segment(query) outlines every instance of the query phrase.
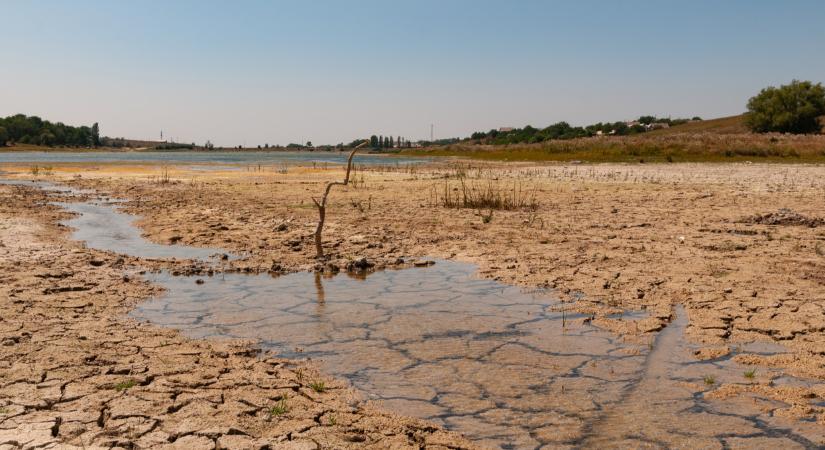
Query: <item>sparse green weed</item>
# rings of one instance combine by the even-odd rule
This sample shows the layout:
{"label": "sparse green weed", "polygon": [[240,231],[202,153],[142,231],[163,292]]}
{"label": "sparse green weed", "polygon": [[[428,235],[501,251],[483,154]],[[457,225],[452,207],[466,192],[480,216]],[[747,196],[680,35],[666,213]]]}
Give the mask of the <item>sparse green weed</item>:
{"label": "sparse green weed", "polygon": [[709,386],[712,385],[714,385],[716,381],[714,376],[710,375],[705,375],[703,379],[704,383]]}
{"label": "sparse green weed", "polygon": [[323,380],[320,380],[309,383],[309,387],[312,389],[316,392],[321,393],[326,391],[327,387],[326,388],[325,383]]}
{"label": "sparse green weed", "polygon": [[137,383],[134,379],[131,379],[123,381],[115,385],[115,389],[119,392],[126,390],[133,387],[137,385]]}
{"label": "sparse green weed", "polygon": [[288,411],[288,407],[286,403],[287,399],[287,396],[283,396],[276,405],[272,406],[269,411],[271,417],[275,417],[280,416],[284,414]]}
{"label": "sparse green weed", "polygon": [[754,379],[756,375],[756,369],[751,369],[744,372],[744,377],[748,379]]}

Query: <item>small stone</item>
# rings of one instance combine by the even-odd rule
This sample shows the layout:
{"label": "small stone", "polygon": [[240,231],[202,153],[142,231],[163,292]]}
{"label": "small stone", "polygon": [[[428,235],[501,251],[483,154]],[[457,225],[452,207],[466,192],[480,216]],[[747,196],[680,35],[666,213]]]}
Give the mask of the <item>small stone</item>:
{"label": "small stone", "polygon": [[373,267],[375,265],[364,257],[361,258],[356,260],[350,263],[348,269],[351,270],[366,270]]}

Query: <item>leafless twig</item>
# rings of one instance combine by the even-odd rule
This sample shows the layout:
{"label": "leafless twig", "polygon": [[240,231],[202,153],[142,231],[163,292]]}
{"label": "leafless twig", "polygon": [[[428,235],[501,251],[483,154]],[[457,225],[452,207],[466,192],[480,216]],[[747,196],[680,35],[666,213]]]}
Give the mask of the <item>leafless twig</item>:
{"label": "leafless twig", "polygon": [[359,149],[370,142],[366,140],[351,150],[347,162],[345,180],[339,181],[329,182],[326,186],[323,196],[320,201],[313,197],[312,199],[319,211],[319,219],[315,233],[316,258],[320,259],[324,258],[322,243],[322,232],[325,220],[326,207],[328,196],[333,186],[338,185],[346,186],[349,182],[350,175],[352,167],[352,161],[355,154]]}

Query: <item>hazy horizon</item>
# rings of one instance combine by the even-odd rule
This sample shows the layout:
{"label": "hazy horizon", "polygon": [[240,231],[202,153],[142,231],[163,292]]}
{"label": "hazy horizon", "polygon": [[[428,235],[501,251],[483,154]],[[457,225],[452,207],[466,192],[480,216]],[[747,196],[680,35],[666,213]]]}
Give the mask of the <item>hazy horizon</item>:
{"label": "hazy horizon", "polygon": [[825,80],[825,3],[814,1],[739,1],[726,2],[654,3],[593,3],[460,1],[440,2],[245,2],[238,4],[202,2],[4,2],[0,116],[22,113],[74,125],[100,122],[101,135],[158,140],[160,131],[179,142],[213,143],[223,146],[279,144],[308,141],[318,144],[333,144],[377,134],[427,139],[433,123],[436,138],[467,136],[474,131],[509,126],[544,126],[563,120],[578,125],[635,118],[642,115],[715,118],[743,113],[747,99],[766,86],[784,84],[794,79]]}

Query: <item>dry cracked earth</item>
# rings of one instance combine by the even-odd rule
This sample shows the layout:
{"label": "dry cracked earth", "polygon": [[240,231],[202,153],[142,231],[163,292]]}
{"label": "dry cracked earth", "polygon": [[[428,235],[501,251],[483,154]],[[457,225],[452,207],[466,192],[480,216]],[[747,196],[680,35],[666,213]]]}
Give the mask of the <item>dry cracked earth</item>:
{"label": "dry cracked earth", "polygon": [[[362,403],[350,389],[324,377],[307,364],[267,357],[245,342],[207,342],[182,338],[178,333],[131,321],[124,314],[138,302],[156,293],[156,288],[140,280],[138,262],[116,255],[88,250],[68,240],[56,221],[66,215],[47,203],[43,193],[31,188],[0,186],[0,449],[69,448],[135,448],[224,449],[269,448],[301,449],[328,448],[473,448],[465,439],[422,421],[395,416]],[[324,389],[312,389],[319,380],[325,380]]]}
{"label": "dry cracked earth", "polygon": [[[333,192],[324,236],[328,262],[316,263],[312,238],[316,217],[311,197],[320,193],[324,182],[340,177],[338,171],[296,167],[205,172],[173,167],[167,181],[158,167],[59,166],[49,178],[127,200],[124,210],[144,217],[138,224],[152,242],[221,248],[244,257],[229,264],[239,272],[338,271],[365,257],[380,268],[402,258],[425,255],[478,263],[480,276],[522,286],[555,288],[576,310],[593,315],[593,324],[622,336],[652,336],[673,320],[675,304],[683,305],[689,320],[685,336],[697,346],[696,359],[719,358],[745,342],[771,342],[790,350],[778,355],[738,354],[733,359],[744,367],[761,365],[816,382],[808,388],[787,389],[767,379],[719,385],[707,396],[732,400],[753,391],[785,403],[775,414],[825,427],[825,231],[825,167],[798,165],[705,164],[560,166],[460,164],[357,171],[355,185]],[[419,421],[397,417],[355,400],[343,384],[328,380],[333,389],[319,394],[306,386],[320,374],[298,363],[255,355],[249,344],[191,341],[172,332],[125,320],[123,314],[156,289],[142,281],[138,272],[161,264],[82,249],[55,224],[62,214],[29,188],[2,187],[1,329],[4,346],[0,347],[0,442],[22,429],[37,443],[65,442],[74,445],[196,445],[300,445],[328,447],[470,445],[459,437]],[[458,192],[461,177],[470,185],[518,192],[535,200],[536,210],[496,211],[444,208],[443,192]],[[644,319],[617,319],[611,314],[629,309],[649,312]],[[288,412],[276,415],[284,397]]]}

